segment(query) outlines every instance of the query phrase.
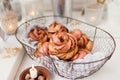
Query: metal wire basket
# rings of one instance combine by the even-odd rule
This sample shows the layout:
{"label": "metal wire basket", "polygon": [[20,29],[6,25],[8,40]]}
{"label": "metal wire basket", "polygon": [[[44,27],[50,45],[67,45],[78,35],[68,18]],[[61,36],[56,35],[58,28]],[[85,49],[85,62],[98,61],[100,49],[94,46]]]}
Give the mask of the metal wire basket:
{"label": "metal wire basket", "polygon": [[[100,69],[111,57],[114,51],[116,46],[114,38],[107,32],[101,29],[94,26],[78,20],[67,17],[53,16],[42,16],[44,17],[40,17],[29,20],[20,25],[16,31],[16,37],[21,44],[23,45],[27,52],[27,53],[30,57],[32,59],[42,64],[49,69],[54,72],[61,76],[66,78],[71,79],[83,78],[88,76],[94,73]],[[89,38],[89,39],[93,41],[93,48],[91,54],[94,54],[96,52],[103,52],[107,54],[106,56],[105,54],[103,58],[102,58],[90,61],[82,62],[73,63],[72,61],[65,61],[56,59],[50,56],[46,56],[38,58],[35,57],[34,54],[36,48],[34,44],[36,44],[35,43],[28,40],[27,42],[26,36],[31,26],[32,27],[34,25],[39,25],[44,27],[48,27],[53,21],[56,21],[63,24],[64,25],[70,30],[77,28],[81,29]]]}

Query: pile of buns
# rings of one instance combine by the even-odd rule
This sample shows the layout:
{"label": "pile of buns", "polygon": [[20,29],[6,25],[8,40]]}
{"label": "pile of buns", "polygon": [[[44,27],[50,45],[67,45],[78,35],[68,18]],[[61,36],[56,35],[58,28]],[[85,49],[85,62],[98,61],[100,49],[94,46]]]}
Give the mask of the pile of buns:
{"label": "pile of buns", "polygon": [[93,47],[93,42],[88,38],[86,34],[82,33],[83,32],[79,29],[75,29],[71,31],[68,30],[63,24],[55,22],[53,22],[48,28],[44,28],[37,26],[28,33],[28,38],[29,38],[35,41],[38,41],[37,47],[35,53],[34,52],[35,57],[39,57],[49,55],[54,55],[58,57],[59,59],[67,61],[71,61],[75,60],[79,58],[83,58],[89,53],[90,53]]}

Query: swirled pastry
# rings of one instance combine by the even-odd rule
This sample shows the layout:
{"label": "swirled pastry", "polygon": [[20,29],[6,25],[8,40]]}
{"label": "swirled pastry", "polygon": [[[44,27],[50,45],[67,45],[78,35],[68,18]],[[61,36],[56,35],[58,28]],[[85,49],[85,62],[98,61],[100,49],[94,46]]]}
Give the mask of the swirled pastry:
{"label": "swirled pastry", "polygon": [[35,41],[39,41],[38,42],[35,53],[34,52],[35,57],[39,57],[47,55],[49,56],[50,55],[54,55],[58,57],[59,59],[67,61],[71,61],[79,58],[83,59],[86,55],[92,51],[93,46],[93,42],[88,38],[86,34],[82,33],[83,32],[79,29],[70,30],[72,31],[68,32],[68,30],[63,24],[55,22],[53,22],[49,27],[48,29],[44,29],[39,27],[37,27],[31,30],[28,34],[28,38],[30,38]]}

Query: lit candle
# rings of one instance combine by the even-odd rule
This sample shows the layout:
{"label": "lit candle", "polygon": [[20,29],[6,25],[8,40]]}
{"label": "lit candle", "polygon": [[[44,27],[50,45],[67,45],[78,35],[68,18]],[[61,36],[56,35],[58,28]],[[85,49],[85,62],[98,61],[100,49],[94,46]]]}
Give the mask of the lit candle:
{"label": "lit candle", "polygon": [[16,28],[16,26],[10,24],[9,26],[8,24],[7,30],[9,34],[11,34],[15,32]]}
{"label": "lit candle", "polygon": [[33,79],[37,77],[37,71],[35,67],[34,66],[33,64],[32,67],[30,70],[30,75],[32,79],[33,77]]}
{"label": "lit candle", "polygon": [[22,14],[25,18],[27,20],[31,19],[36,17],[43,16],[43,8],[44,10],[43,6],[42,2],[43,4],[43,0],[24,0],[25,2],[24,3],[22,2],[21,1],[22,5],[21,3],[22,7],[23,14]]}
{"label": "lit candle", "polygon": [[8,34],[14,34],[16,30],[17,26],[16,22],[15,24],[13,24],[5,23],[4,26],[4,31]]}
{"label": "lit candle", "polygon": [[5,21],[7,22],[3,22],[3,30],[8,34],[14,34],[16,30],[17,26],[17,24],[16,20],[14,24],[12,21]]}
{"label": "lit candle", "polygon": [[103,13],[103,6],[100,4],[94,3],[96,4],[88,4],[85,10],[86,21],[88,21],[88,23],[95,25],[96,25],[101,22]]}
{"label": "lit candle", "polygon": [[96,18],[95,16],[91,16],[90,19],[91,22],[93,22],[97,19]]}
{"label": "lit candle", "polygon": [[3,30],[8,34],[14,34],[16,30],[17,26],[17,21],[18,23],[16,15],[14,11],[8,11],[10,12],[6,13],[6,15],[4,15],[3,19],[2,17],[2,24],[1,22]]}
{"label": "lit candle", "polygon": [[32,9],[29,14],[31,16],[35,16],[35,13]]}

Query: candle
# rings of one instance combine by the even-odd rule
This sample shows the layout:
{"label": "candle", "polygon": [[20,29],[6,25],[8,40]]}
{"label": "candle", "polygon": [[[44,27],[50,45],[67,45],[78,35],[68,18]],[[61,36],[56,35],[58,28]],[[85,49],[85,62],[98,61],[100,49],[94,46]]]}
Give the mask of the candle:
{"label": "candle", "polygon": [[97,3],[93,4],[88,4],[85,10],[85,18],[88,23],[95,25],[99,24],[101,22],[103,13],[103,6],[100,4],[95,4]]}
{"label": "candle", "polygon": [[32,9],[29,13],[30,16],[35,16],[35,13]]}
{"label": "candle", "polygon": [[24,14],[22,14],[26,20],[30,20],[29,19],[41,16],[43,16],[43,10],[44,10],[43,6],[42,2],[43,4],[43,0],[24,0],[25,2],[24,3],[22,2],[21,1],[22,5],[21,3],[22,7],[22,13]]}
{"label": "candle", "polygon": [[16,28],[16,26],[9,24],[11,25],[8,25],[7,29],[6,27],[8,34],[11,34],[15,32]]}
{"label": "candle", "polygon": [[33,79],[37,77],[37,72],[36,68],[32,65],[32,68],[30,70],[30,75],[32,79],[33,77]]}
{"label": "candle", "polygon": [[97,19],[96,18],[95,16],[91,16],[90,19],[91,22],[93,22]]}
{"label": "candle", "polygon": [[14,34],[16,30],[17,26],[17,22],[12,24],[11,21],[9,22],[5,22],[3,28],[4,26],[4,31],[8,34]]}

